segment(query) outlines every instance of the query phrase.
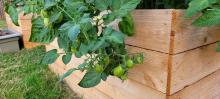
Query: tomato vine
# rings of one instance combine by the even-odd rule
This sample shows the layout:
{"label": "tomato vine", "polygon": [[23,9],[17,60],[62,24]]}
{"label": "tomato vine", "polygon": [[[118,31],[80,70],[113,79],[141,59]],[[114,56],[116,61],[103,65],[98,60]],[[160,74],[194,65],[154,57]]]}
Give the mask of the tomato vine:
{"label": "tomato vine", "polygon": [[[135,9],[140,2],[140,0],[10,0],[5,3],[5,11],[10,15],[12,20],[15,25],[19,25],[18,22],[18,16],[19,12],[24,12],[24,14],[28,14],[33,13],[32,24],[32,33],[30,39],[31,42],[49,43],[53,41],[56,37],[58,42],[59,48],[63,49],[65,55],[62,55],[62,59],[64,64],[68,64],[74,54],[78,58],[85,56],[86,58],[84,62],[76,68],[72,68],[65,73],[61,79],[63,79],[71,74],[76,70],[85,71],[86,73],[83,78],[78,84],[82,87],[87,88],[95,86],[101,82],[101,80],[106,80],[108,76],[112,75],[117,77],[123,80],[126,80],[128,71],[131,68],[136,64],[140,64],[143,63],[144,53],[128,54],[124,40],[126,35],[132,36],[134,32],[134,26],[132,17],[130,13],[134,9]],[[55,62],[55,60],[62,54],[57,52],[57,49],[54,49],[47,52],[42,60],[42,64],[50,64]],[[116,20],[116,19],[120,19],[119,25],[120,31],[115,30],[110,24]]]}

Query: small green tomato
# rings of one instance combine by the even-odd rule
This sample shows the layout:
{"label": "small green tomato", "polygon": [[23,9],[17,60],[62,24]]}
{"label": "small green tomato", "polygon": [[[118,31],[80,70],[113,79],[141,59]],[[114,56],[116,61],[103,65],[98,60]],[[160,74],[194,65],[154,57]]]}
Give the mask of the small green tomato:
{"label": "small green tomato", "polygon": [[143,60],[140,56],[136,58],[137,63],[139,64],[143,63]]}
{"label": "small green tomato", "polygon": [[102,73],[104,70],[103,66],[102,66],[98,64],[96,64],[95,67],[96,72],[98,73]]}
{"label": "small green tomato", "polygon": [[104,64],[107,65],[110,63],[110,60],[108,56],[107,55],[104,59]]}
{"label": "small green tomato", "polygon": [[133,68],[134,66],[134,64],[132,60],[130,59],[129,58],[126,62],[126,67],[129,68]]}
{"label": "small green tomato", "polygon": [[123,75],[125,71],[124,70],[120,64],[119,66],[118,66],[113,69],[113,73],[115,77],[116,76],[119,77]]}

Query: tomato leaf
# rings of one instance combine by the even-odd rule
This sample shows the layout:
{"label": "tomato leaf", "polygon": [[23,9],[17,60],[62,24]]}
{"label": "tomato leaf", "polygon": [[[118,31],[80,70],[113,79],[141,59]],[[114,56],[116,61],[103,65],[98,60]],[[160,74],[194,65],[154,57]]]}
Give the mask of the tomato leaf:
{"label": "tomato leaf", "polygon": [[60,81],[62,81],[67,77],[71,75],[74,71],[79,70],[75,68],[71,68],[73,69],[70,69],[60,77]]}
{"label": "tomato leaf", "polygon": [[108,4],[109,4],[107,0],[95,0],[95,4],[94,2],[96,8],[100,10],[101,11],[103,11],[107,9],[108,8]]}
{"label": "tomato leaf", "polygon": [[71,41],[75,41],[77,37],[80,32],[80,25],[75,25],[71,27],[70,27],[68,31],[68,36]]}
{"label": "tomato leaf", "polygon": [[65,54],[67,55],[63,55],[62,60],[65,65],[67,65],[70,61],[72,57],[72,54],[70,53]]}
{"label": "tomato leaf", "polygon": [[7,5],[6,8],[5,8],[7,13],[9,14],[12,21],[16,26],[19,26],[18,19],[18,12],[15,6],[11,5]]}
{"label": "tomato leaf", "polygon": [[83,78],[78,85],[84,88],[89,88],[93,87],[97,85],[101,82],[101,74],[96,72],[97,71],[88,71],[84,76]]}
{"label": "tomato leaf", "polygon": [[57,52],[57,49],[53,49],[53,50],[48,51],[44,56],[41,62],[43,64],[50,64],[54,63],[59,56]]}

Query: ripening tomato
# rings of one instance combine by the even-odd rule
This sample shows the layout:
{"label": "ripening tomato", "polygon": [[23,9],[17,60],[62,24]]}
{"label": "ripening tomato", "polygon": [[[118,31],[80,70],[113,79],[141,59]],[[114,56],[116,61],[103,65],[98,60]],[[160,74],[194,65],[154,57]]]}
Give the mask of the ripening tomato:
{"label": "ripening tomato", "polygon": [[126,62],[126,67],[129,68],[133,68],[134,66],[134,64],[132,60],[130,59],[129,58]]}
{"label": "ripening tomato", "polygon": [[44,18],[44,25],[47,26],[49,25],[49,18]]}
{"label": "ripening tomato", "polygon": [[102,73],[104,70],[103,66],[102,66],[98,64],[96,64],[95,67],[96,72],[98,73]]}
{"label": "ripening tomato", "polygon": [[118,66],[113,69],[113,73],[115,77],[116,76],[119,77],[123,75],[125,71],[124,70],[120,64],[119,66]]}

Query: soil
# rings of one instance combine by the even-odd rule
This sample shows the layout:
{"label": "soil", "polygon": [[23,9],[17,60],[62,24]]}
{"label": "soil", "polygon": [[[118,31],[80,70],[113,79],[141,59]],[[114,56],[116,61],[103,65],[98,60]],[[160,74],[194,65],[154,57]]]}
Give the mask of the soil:
{"label": "soil", "polygon": [[4,36],[10,34],[7,32],[3,32],[5,31],[0,30],[0,36]]}

